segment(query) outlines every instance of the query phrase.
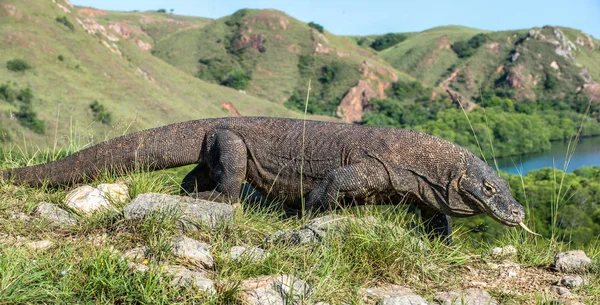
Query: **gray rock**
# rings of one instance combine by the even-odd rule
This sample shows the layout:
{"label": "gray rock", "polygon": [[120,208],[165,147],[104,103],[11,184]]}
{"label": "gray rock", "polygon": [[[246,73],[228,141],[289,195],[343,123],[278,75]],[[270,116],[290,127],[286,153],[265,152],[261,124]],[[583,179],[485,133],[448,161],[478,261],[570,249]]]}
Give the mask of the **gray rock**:
{"label": "gray rock", "polygon": [[45,219],[54,225],[60,226],[61,225],[73,225],[77,223],[77,219],[73,217],[70,213],[54,204],[48,203],[43,201],[36,210],[36,215],[41,218]]}
{"label": "gray rock", "polygon": [[495,300],[484,290],[476,288],[470,288],[465,290],[442,292],[435,294],[434,299],[437,302],[442,305],[498,305],[499,303]]}
{"label": "gray rock", "polygon": [[563,277],[562,277],[559,283],[564,286],[570,289],[576,288],[581,286],[588,283],[587,282],[582,276],[577,275],[573,276],[572,275],[568,275]]}
{"label": "gray rock", "polygon": [[377,300],[377,304],[388,305],[425,305],[430,304],[420,296],[416,294],[410,289],[406,287],[395,285],[388,286],[383,286],[379,287],[367,288],[361,292],[369,298]]}
{"label": "gray rock", "polygon": [[242,298],[245,304],[258,305],[277,305],[304,304],[306,299],[311,295],[311,288],[306,282],[289,275],[278,275],[276,276],[263,276],[246,280],[242,282],[240,289],[242,292]]}
{"label": "gray rock", "polygon": [[181,221],[185,228],[197,229],[201,225],[213,228],[220,224],[233,222],[233,213],[234,209],[231,205],[187,197],[153,193],[148,193],[139,195],[123,209],[125,219],[129,219],[140,220],[155,212],[177,212],[181,214]]}
{"label": "gray rock", "polygon": [[211,248],[208,244],[189,238],[185,236],[174,238],[172,242],[172,247],[171,251],[177,256],[191,260],[191,261],[208,269],[212,269],[214,266],[214,260],[211,254]]}
{"label": "gray rock", "polygon": [[204,272],[191,271],[181,266],[173,265],[163,267],[165,271],[173,276],[171,283],[172,286],[178,287],[193,286],[201,290],[206,291],[210,293],[215,293],[214,282],[208,278],[208,274]]}
{"label": "gray rock", "polygon": [[292,246],[309,244],[314,243],[318,241],[317,237],[312,230],[302,229],[300,230],[279,230],[266,237],[264,243],[268,245],[275,244],[288,246]]}
{"label": "gray rock", "polygon": [[129,250],[123,253],[122,257],[128,260],[135,261],[143,261],[145,258],[148,251],[148,247],[138,247]]}
{"label": "gray rock", "polygon": [[265,244],[296,245],[302,245],[315,243],[324,239],[327,234],[344,234],[350,226],[354,224],[363,225],[377,225],[377,220],[372,217],[362,219],[351,216],[342,216],[333,214],[312,219],[298,230],[280,230],[273,233],[265,239]]}
{"label": "gray rock", "polygon": [[355,225],[368,225],[373,226],[378,224],[377,220],[372,217],[368,217],[363,219],[352,216],[346,216],[331,214],[321,217],[315,218],[306,223],[301,229],[305,229],[313,231],[316,237],[320,239],[324,239],[327,233],[344,233],[350,226]]}
{"label": "gray rock", "polygon": [[242,246],[234,246],[229,250],[228,257],[232,260],[248,260],[254,262],[260,262],[266,259],[269,254],[268,252],[262,249],[255,247],[249,247],[249,248]]}
{"label": "gray rock", "polygon": [[555,293],[561,296],[564,296],[570,294],[570,290],[568,288],[557,286],[552,286],[550,289],[550,291]]}
{"label": "gray rock", "polygon": [[554,259],[555,263],[554,266],[556,270],[561,272],[568,273],[572,272],[583,271],[587,269],[592,266],[592,261],[583,251],[579,250],[572,250],[570,251],[562,252],[555,255]]}

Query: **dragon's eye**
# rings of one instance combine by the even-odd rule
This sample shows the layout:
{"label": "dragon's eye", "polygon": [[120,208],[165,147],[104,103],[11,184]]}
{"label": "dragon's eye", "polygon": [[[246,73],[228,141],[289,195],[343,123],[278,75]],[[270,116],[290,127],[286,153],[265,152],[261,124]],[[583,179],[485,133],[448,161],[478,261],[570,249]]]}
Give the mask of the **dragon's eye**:
{"label": "dragon's eye", "polygon": [[485,183],[484,181],[484,189],[485,193],[489,194],[490,195],[496,193],[496,188],[490,183],[486,181]]}

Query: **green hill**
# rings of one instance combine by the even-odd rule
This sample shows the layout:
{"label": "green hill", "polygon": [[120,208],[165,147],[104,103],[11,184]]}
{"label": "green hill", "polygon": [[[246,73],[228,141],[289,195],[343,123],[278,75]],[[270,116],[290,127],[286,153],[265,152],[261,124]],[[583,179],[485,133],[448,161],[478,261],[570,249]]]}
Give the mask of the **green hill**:
{"label": "green hill", "polygon": [[321,33],[318,24],[312,27],[277,10],[240,10],[234,14],[215,21],[200,29],[182,30],[157,43],[152,53],[188,73],[210,82],[222,84],[245,90],[250,94],[279,103],[287,102],[291,108],[302,109],[309,79],[312,80],[312,98],[309,107],[309,113],[331,115],[340,115],[345,118],[347,114],[338,112],[338,106],[351,88],[356,87],[360,79],[367,83],[357,90],[361,92],[368,91],[373,95],[385,97],[384,89],[397,79],[410,80],[414,78],[395,69],[378,57],[373,52],[357,46],[351,38],[335,36],[325,30]]}
{"label": "green hill", "polygon": [[[74,134],[83,135],[85,141],[97,141],[123,133],[179,121],[208,117],[232,115],[221,104],[230,103],[243,115],[300,116],[277,103],[271,102],[221,86],[210,84],[189,75],[157,58],[144,48],[144,44],[131,39],[126,39],[110,25],[113,19],[125,24],[131,18],[147,19],[154,18],[155,24],[136,34],[144,43],[159,40],[179,27],[170,27],[170,20],[181,20],[169,15],[154,13],[116,13],[102,16],[102,11],[73,7],[62,1],[24,1],[8,0],[0,4],[0,50],[0,127],[3,144],[31,142],[42,147],[53,143],[55,139],[62,143]],[[184,18],[189,26],[201,26],[205,19]],[[102,114],[110,114],[110,123],[101,123]],[[95,112],[89,107],[97,100]],[[95,18],[101,19],[107,26],[97,23]]]}
{"label": "green hill", "polygon": [[[516,100],[543,100],[561,98],[578,93],[582,89],[591,85],[600,78],[600,56],[599,41],[580,31],[566,28],[549,26],[527,30],[492,32],[453,26],[436,28],[415,34],[399,44],[380,52],[380,56],[397,68],[408,73],[427,85],[448,87],[471,99],[478,98],[482,90],[502,90]],[[595,94],[590,90],[585,90],[590,97]]]}

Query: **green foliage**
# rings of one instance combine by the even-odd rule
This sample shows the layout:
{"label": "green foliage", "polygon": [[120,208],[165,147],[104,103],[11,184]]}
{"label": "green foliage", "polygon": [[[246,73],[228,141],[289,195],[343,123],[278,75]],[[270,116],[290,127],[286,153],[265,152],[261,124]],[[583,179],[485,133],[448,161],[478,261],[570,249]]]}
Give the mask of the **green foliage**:
{"label": "green foliage", "polygon": [[313,67],[314,67],[314,63],[315,61],[314,56],[307,54],[302,54],[298,56],[299,61],[298,63],[298,67],[300,74],[304,76],[313,74],[312,73]]}
{"label": "green foliage", "polygon": [[236,69],[236,70],[231,71],[228,75],[221,83],[221,85],[227,86],[235,89],[242,90],[247,88],[250,83],[251,77],[251,75],[247,74],[247,73],[240,69]]}
{"label": "green foliage", "polygon": [[373,126],[382,126],[402,128],[408,128],[424,124],[428,121],[435,119],[436,113],[450,106],[445,99],[438,98],[434,100],[430,101],[433,92],[431,88],[425,87],[418,81],[410,82],[405,82],[399,81],[392,84],[390,98],[384,99],[375,99],[371,101],[368,110],[363,116],[361,124]]}
{"label": "green foliage", "polygon": [[395,45],[407,39],[407,37],[405,34],[395,33],[389,33],[375,39],[370,45],[370,47],[378,51],[380,51],[386,49]]}
{"label": "green foliage", "polygon": [[56,17],[55,21],[63,25],[67,28],[72,31],[74,31],[75,28],[73,24],[68,20],[66,16],[61,16],[63,17]]}
{"label": "green foliage", "polygon": [[320,82],[325,85],[330,84],[336,80],[338,79],[342,65],[339,61],[333,61],[328,64],[322,67],[321,70],[321,76],[319,79]]}
{"label": "green foliage", "polygon": [[166,9],[159,9],[155,12],[160,13],[166,13]]}
{"label": "green foliage", "polygon": [[41,120],[37,118],[37,114],[32,108],[30,104],[24,104],[19,106],[19,111],[15,113],[15,115],[21,125],[30,129],[34,132],[42,135],[45,131],[45,123]]}
{"label": "green foliage", "polygon": [[[335,116],[339,100],[330,101],[326,101],[319,98],[319,96],[311,93],[311,95],[309,98],[307,106],[307,113],[312,114],[326,115],[331,116]],[[304,112],[305,108],[306,98],[306,91],[299,90],[293,93],[288,99],[285,103],[285,106],[300,112]]]}
{"label": "green foliage", "polygon": [[310,27],[315,29],[321,33],[325,32],[324,31],[324,30],[323,26],[317,23],[313,22],[309,22],[308,25]]}
{"label": "green foliage", "polygon": [[58,57],[57,57],[59,61],[64,61],[64,56],[62,55],[58,55]]}
{"label": "green foliage", "polygon": [[7,81],[6,83],[0,84],[0,97],[4,100],[9,103],[13,103],[17,97],[17,95],[18,91],[17,91],[12,88],[15,84]]}
{"label": "green foliage", "polygon": [[547,90],[551,90],[555,89],[558,85],[558,79],[554,74],[550,73],[546,73],[546,77],[544,81],[544,88]]}
{"label": "green foliage", "polygon": [[8,61],[6,66],[8,70],[16,72],[23,72],[33,67],[28,63],[28,62],[23,59],[14,59]]}
{"label": "green foliage", "polygon": [[455,43],[451,46],[452,50],[456,53],[459,58],[466,58],[472,56],[476,50],[490,39],[488,35],[481,33],[474,36],[467,41],[459,41]]}
{"label": "green foliage", "polygon": [[0,98],[11,104],[15,104],[18,106],[18,110],[15,115],[21,125],[30,129],[36,133],[43,134],[45,130],[45,123],[41,120],[37,118],[37,114],[33,109],[33,103],[35,98],[33,90],[30,87],[18,89],[16,83],[7,82],[0,85]]}
{"label": "green foliage", "polygon": [[100,103],[96,100],[94,100],[89,106],[92,112],[94,119],[94,120],[102,122],[104,124],[110,125],[112,122],[112,114],[106,109],[104,105]]}

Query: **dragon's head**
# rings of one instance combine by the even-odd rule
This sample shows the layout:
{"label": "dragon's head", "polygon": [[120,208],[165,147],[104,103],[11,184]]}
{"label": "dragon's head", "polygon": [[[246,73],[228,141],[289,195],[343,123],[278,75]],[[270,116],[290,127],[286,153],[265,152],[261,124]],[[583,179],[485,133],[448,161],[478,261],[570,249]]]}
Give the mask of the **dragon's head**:
{"label": "dragon's head", "polygon": [[499,177],[493,169],[478,158],[473,158],[466,170],[459,179],[458,184],[458,190],[463,200],[503,224],[510,226],[523,226],[525,215],[524,208],[512,196],[508,185],[505,180]]}

